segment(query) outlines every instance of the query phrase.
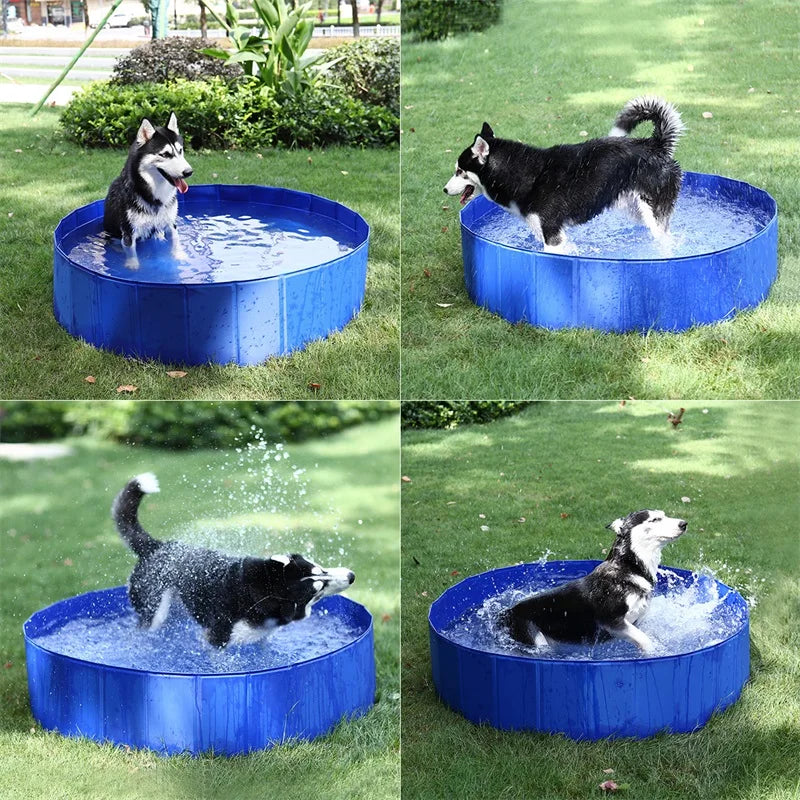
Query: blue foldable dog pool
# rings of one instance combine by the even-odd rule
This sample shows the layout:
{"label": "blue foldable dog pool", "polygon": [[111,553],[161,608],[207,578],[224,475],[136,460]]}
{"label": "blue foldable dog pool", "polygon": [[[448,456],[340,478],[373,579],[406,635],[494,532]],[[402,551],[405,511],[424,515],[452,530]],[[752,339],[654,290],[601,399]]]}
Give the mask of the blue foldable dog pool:
{"label": "blue foldable dog pool", "polygon": [[267,748],[294,739],[311,739],[326,734],[340,721],[365,714],[374,703],[375,679],[372,617],[364,607],[338,594],[317,602],[309,619],[284,626],[260,643],[219,651],[204,642],[198,626],[186,616],[172,615],[161,631],[139,630],[124,586],[93,592],[63,600],[34,613],[23,626],[30,699],[33,715],[46,729],[137,748],[146,747],[165,755],[187,752],[196,755],[210,750],[229,756]]}
{"label": "blue foldable dog pool", "polygon": [[704,725],[714,713],[734,703],[749,675],[749,628],[747,603],[738,593],[713,578],[674,568],[661,568],[650,608],[639,626],[657,645],[652,654],[643,657],[632,643],[615,640],[589,645],[564,645],[542,649],[522,645],[499,633],[494,624],[497,613],[533,593],[588,574],[600,561],[553,561],[497,569],[467,578],[444,592],[430,607],[429,625],[433,680],[442,701],[474,723],[484,723],[502,729],[560,733],[575,739],[598,739],[608,737],[648,737],[661,731],[690,732]]}
{"label": "blue foldable dog pool", "polygon": [[513,323],[523,322],[546,328],[583,327],[609,332],[682,331],[696,325],[721,321],[764,301],[777,274],[777,205],[769,194],[746,183],[714,175],[686,172],[671,226],[671,241],[658,245],[644,226],[629,221],[621,211],[608,211],[584,225],[569,229],[568,236],[576,248],[576,255],[545,254],[527,226],[482,195],[470,201],[461,212],[462,246],[466,287],[473,302]]}
{"label": "blue foldable dog pool", "polygon": [[54,237],[54,312],[57,320],[70,334],[97,346],[128,356],[194,365],[208,363],[250,365],[292,352],[343,327],[358,313],[363,301],[366,280],[369,226],[359,214],[336,202],[312,194],[265,186],[192,185],[186,194],[179,195],[178,246],[153,238],[137,242],[135,263],[127,259],[120,242],[106,237],[102,231],[104,201],[97,201],[72,212],[57,225]]}

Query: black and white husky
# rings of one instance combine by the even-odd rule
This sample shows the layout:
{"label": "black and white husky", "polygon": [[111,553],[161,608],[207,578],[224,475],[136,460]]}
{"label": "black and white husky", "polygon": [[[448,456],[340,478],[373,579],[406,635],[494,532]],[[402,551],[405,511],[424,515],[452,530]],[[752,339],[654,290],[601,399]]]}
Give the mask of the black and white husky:
{"label": "black and white husky", "polygon": [[[460,195],[462,205],[476,193],[483,193],[491,200],[524,220],[544,246],[545,252],[570,253],[571,248],[567,241],[566,227],[587,222],[611,206],[621,207],[646,226],[658,241],[667,236],[671,217],[680,191],[682,172],[673,156],[678,139],[684,128],[675,106],[660,98],[646,96],[630,100],[619,114],[609,136],[577,144],[567,144],[541,149],[515,141],[497,138],[489,124],[485,122],[481,131],[459,157],[453,175],[444,188],[445,193],[452,196]],[[650,138],[627,138],[639,122],[653,121],[654,129]]]}
{"label": "black and white husky", "polygon": [[685,520],[668,517],[659,510],[641,510],[614,521],[608,527],[615,531],[616,539],[606,559],[588,575],[535,595],[500,613],[500,624],[507,628],[513,638],[526,644],[546,646],[552,641],[590,643],[610,636],[632,641],[643,653],[653,650],[651,639],[634,625],[646,613],[656,580],[656,574],[663,547],[683,534],[688,526]]}
{"label": "black and white husky", "polygon": [[153,235],[163,240],[168,232],[176,243],[177,217],[177,192],[184,193],[189,189],[185,179],[194,174],[191,165],[186,161],[182,137],[179,131],[176,115],[172,112],[165,127],[154,127],[146,118],[142,121],[121,174],[111,183],[104,205],[104,230],[113,237],[121,239],[130,259],[134,257],[136,241]]}
{"label": "black and white husky", "polygon": [[129,599],[143,626],[155,630],[165,622],[172,601],[178,598],[206,633],[209,642],[216,647],[256,641],[271,632],[274,628],[309,616],[312,605],[322,598],[345,590],[355,579],[353,572],[345,568],[325,569],[299,555],[274,555],[270,558],[232,557],[214,550],[190,546],[177,541],[158,541],[144,530],[138,520],[138,509],[143,495],[160,491],[158,481],[153,473],[145,473],[129,481],[115,499],[112,508],[112,515],[121,536],[138,558],[128,583]]}

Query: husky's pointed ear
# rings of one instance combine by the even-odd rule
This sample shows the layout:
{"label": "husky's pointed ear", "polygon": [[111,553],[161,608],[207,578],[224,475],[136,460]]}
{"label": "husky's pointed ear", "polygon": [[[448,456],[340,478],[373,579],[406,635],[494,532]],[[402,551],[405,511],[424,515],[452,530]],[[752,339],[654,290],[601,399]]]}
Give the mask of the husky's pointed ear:
{"label": "husky's pointed ear", "polygon": [[478,160],[481,165],[485,163],[489,153],[489,144],[481,135],[477,135],[472,148],[472,153]]}
{"label": "husky's pointed ear", "polygon": [[484,122],[481,130],[481,134],[480,134],[483,138],[488,140],[494,138],[494,134],[492,129],[488,122]]}
{"label": "husky's pointed ear", "polygon": [[177,118],[175,113],[171,112],[169,119],[166,126],[168,130],[173,131],[176,135],[180,135],[178,127]]}
{"label": "husky's pointed ear", "polygon": [[155,135],[155,128],[146,118],[143,119],[136,135],[136,143],[141,147]]}
{"label": "husky's pointed ear", "polygon": [[607,529],[611,529],[617,534],[621,533],[623,527],[624,521],[622,518],[618,518],[606,526]]}

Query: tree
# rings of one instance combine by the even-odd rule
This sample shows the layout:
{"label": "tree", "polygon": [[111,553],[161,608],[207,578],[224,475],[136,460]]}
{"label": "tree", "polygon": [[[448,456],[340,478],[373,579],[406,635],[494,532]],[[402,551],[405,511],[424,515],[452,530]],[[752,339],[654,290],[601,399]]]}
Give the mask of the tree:
{"label": "tree", "polygon": [[354,38],[358,38],[360,34],[358,12],[358,0],[350,0],[350,3],[352,11],[352,20],[353,34]]}
{"label": "tree", "polygon": [[382,5],[383,7],[384,0],[376,0],[376,8],[377,24],[380,25],[381,21]]}
{"label": "tree", "polygon": [[206,7],[204,3],[200,2],[200,14],[199,18],[200,28],[200,35],[202,40],[207,40],[207,16]]}

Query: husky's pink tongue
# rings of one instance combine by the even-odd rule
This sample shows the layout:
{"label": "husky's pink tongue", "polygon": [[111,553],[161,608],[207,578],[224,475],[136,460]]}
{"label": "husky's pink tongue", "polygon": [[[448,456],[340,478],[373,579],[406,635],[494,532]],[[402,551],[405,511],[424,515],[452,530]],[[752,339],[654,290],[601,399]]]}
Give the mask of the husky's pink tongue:
{"label": "husky's pink tongue", "polygon": [[187,192],[189,187],[187,183],[181,178],[175,178],[175,185],[178,191],[183,194]]}

